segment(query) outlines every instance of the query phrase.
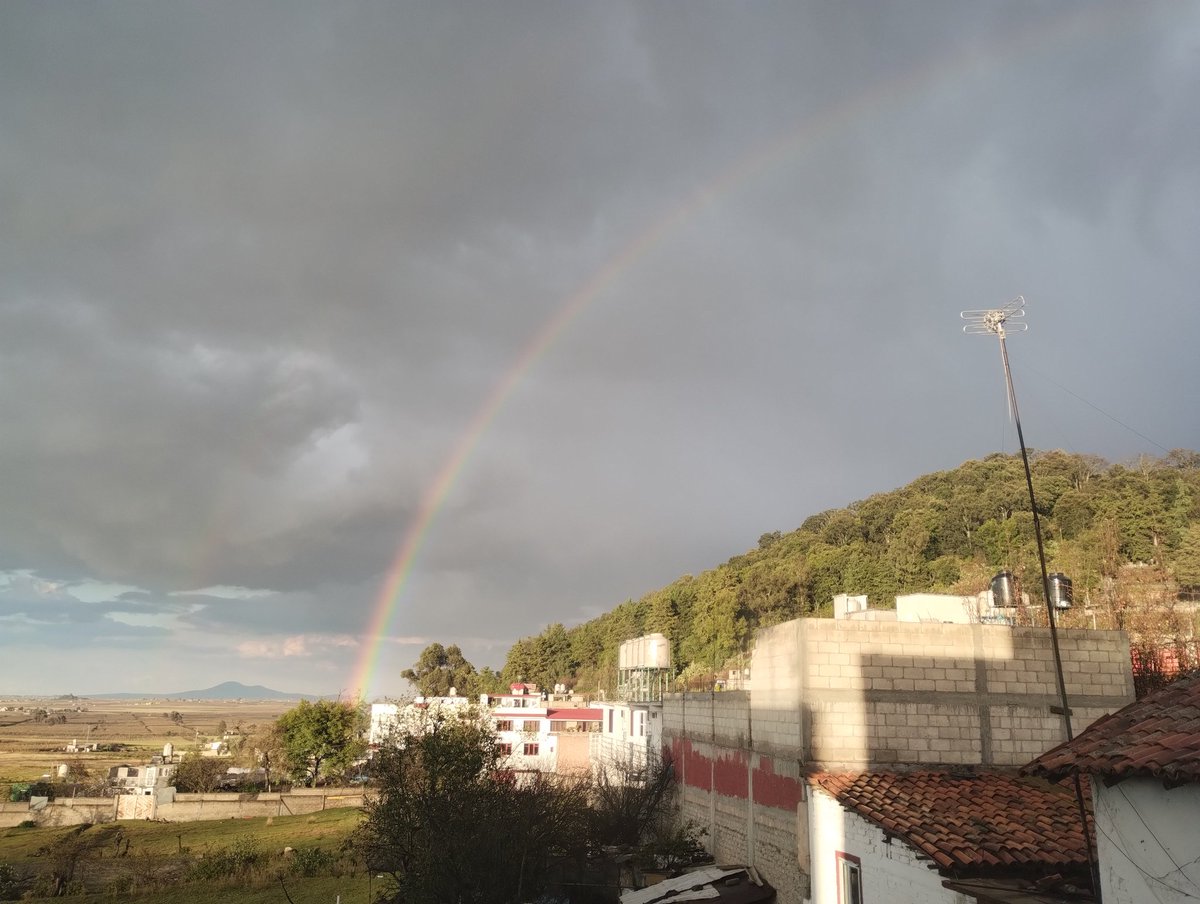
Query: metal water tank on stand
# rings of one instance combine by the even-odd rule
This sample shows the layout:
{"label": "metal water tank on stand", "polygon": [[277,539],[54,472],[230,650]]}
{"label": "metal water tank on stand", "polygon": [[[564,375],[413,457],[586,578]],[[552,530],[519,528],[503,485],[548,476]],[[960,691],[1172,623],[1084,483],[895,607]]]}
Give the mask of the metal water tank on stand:
{"label": "metal water tank on stand", "polygon": [[1073,591],[1072,580],[1064,574],[1056,572],[1048,575],[1050,598],[1051,603],[1055,609],[1060,610],[1071,609],[1073,602]]}
{"label": "metal water tank on stand", "polygon": [[1006,570],[998,573],[992,578],[990,586],[992,597],[992,605],[996,608],[1017,608],[1018,602],[1015,580],[1012,572]]}

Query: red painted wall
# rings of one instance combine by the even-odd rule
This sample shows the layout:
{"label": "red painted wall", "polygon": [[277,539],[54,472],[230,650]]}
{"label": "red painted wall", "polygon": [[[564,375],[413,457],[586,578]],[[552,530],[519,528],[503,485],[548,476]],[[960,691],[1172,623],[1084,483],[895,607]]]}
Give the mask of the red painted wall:
{"label": "red painted wall", "polygon": [[804,798],[803,780],[775,773],[772,759],[764,756],[759,756],[759,765],[751,770],[749,754],[744,751],[724,751],[714,759],[697,750],[688,739],[673,738],[671,745],[671,752],[680,780],[690,787],[706,791],[715,790],[720,796],[744,800],[749,797],[751,771],[753,775],[754,804],[793,811]]}

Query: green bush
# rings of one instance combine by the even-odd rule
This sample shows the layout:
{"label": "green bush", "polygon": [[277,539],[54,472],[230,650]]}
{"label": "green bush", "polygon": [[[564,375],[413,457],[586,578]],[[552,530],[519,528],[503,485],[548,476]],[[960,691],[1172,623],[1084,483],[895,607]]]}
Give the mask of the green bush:
{"label": "green bush", "polygon": [[191,880],[208,881],[247,874],[261,866],[264,857],[256,841],[250,837],[244,837],[235,840],[229,847],[218,849],[209,853],[193,865],[188,875]]}
{"label": "green bush", "polygon": [[317,848],[298,848],[291,852],[290,871],[295,875],[310,878],[326,874],[332,872],[337,859],[333,853]]}

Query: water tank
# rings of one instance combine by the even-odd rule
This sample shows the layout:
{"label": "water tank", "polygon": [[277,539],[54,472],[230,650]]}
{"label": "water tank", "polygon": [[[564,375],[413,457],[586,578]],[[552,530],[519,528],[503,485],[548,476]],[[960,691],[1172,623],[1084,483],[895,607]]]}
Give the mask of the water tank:
{"label": "water tank", "polygon": [[1016,608],[1018,603],[1014,575],[1009,571],[1002,571],[993,577],[990,585],[993,598],[993,607],[998,608]]}
{"label": "water tank", "polygon": [[173,755],[173,744],[169,742],[166,742],[163,747],[162,755],[164,758],[169,760]]}
{"label": "water tank", "polygon": [[1048,575],[1051,602],[1054,608],[1061,610],[1071,609],[1073,600],[1073,592],[1072,581],[1064,574],[1055,572]]}
{"label": "water tank", "polygon": [[63,763],[58,765],[57,770],[57,777],[60,779],[66,779],[70,771],[68,764]]}

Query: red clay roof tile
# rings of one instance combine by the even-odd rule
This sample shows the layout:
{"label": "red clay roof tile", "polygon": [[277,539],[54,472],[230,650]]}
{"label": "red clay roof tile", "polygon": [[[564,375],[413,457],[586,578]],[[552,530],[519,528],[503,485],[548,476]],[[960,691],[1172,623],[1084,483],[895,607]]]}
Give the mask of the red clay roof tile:
{"label": "red clay roof tile", "polygon": [[1060,745],[1040,756],[1021,771],[1025,773],[1056,779],[1077,771],[1115,779],[1134,777],[1157,777],[1169,782],[1200,782],[1200,674],[1176,682],[1097,721],[1073,740]]}
{"label": "red clay roof tile", "polygon": [[960,876],[1010,873],[1014,869],[1027,873],[1086,868],[1087,856],[1074,796],[1062,787],[1008,773],[987,772],[962,774],[943,772],[874,773],[819,773],[810,777],[810,783],[827,792],[845,807],[902,839],[943,868]]}

